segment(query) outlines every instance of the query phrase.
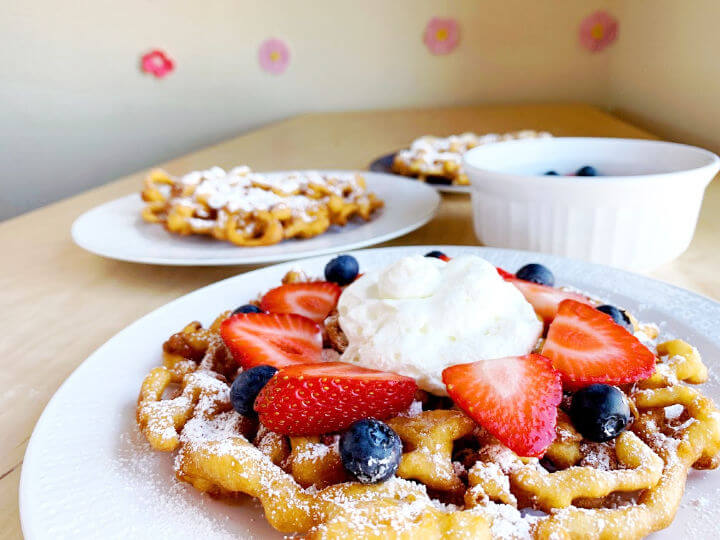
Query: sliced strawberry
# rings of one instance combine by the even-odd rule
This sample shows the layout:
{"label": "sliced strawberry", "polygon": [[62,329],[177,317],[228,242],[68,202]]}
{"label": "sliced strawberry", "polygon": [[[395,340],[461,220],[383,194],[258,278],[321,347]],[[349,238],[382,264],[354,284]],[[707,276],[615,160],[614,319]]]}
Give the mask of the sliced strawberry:
{"label": "sliced strawberry", "polygon": [[507,280],[511,278],[515,278],[515,275],[505,270],[500,267],[496,267],[496,269],[498,273],[503,279]]}
{"label": "sliced strawberry", "polygon": [[529,457],[541,456],[554,439],[557,416],[557,409],[562,397],[562,387],[559,373],[553,369],[548,359],[536,354],[530,354],[525,356],[486,360],[452,366],[443,371],[442,376],[449,395],[460,408],[501,442],[520,456]]}
{"label": "sliced strawberry", "polygon": [[533,307],[537,314],[547,323],[551,322],[556,316],[559,304],[564,300],[570,299],[587,304],[591,301],[581,294],[572,292],[565,291],[552,287],[512,277],[504,279],[517,287]]}
{"label": "sliced strawberry", "polygon": [[288,365],[319,362],[321,358],[322,344],[322,335],[320,327],[313,321],[303,316],[292,314],[241,313],[233,316],[222,322],[220,329],[221,336],[237,362],[245,369],[260,365],[269,365],[279,369]]}
{"label": "sliced strawberry", "polygon": [[286,284],[268,291],[262,299],[260,308],[271,313],[293,313],[302,315],[317,322],[322,322],[335,307],[342,290],[337,284],[323,281]]}
{"label": "sliced strawberry", "polygon": [[367,369],[344,363],[336,362],[317,364],[288,366],[277,373],[262,390],[255,402],[255,408],[263,425],[272,431],[288,435],[317,435],[345,429],[356,420],[367,418],[384,419],[393,416],[406,409],[412,402],[417,386],[413,379],[395,374]]}
{"label": "sliced strawberry", "polygon": [[551,360],[554,367],[561,373],[565,386],[571,389],[577,389],[595,383],[602,383],[614,385],[629,383],[649,377],[655,370],[655,355],[627,330],[613,321],[610,316],[585,304],[571,300],[565,300],[560,305],[558,313],[549,328],[542,354]]}

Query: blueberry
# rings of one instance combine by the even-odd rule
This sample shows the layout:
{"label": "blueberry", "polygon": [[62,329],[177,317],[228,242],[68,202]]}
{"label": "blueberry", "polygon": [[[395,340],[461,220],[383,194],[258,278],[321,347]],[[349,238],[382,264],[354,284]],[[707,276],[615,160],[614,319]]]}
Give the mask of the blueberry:
{"label": "blueberry", "polygon": [[597,176],[598,174],[595,168],[591,166],[584,166],[582,167],[576,171],[576,176]]}
{"label": "blueberry", "polygon": [[361,482],[366,484],[380,482],[388,479],[394,475],[399,465],[402,453],[402,444],[400,438],[395,431],[383,422],[373,419],[362,419],[353,423],[346,432],[341,435],[339,447],[341,459],[345,469],[351,473]]}
{"label": "blueberry", "polygon": [[631,332],[635,332],[631,321],[625,311],[618,308],[612,305],[599,305],[596,309],[611,316],[614,322],[622,326],[627,330]]}
{"label": "blueberry", "polygon": [[328,262],[325,268],[324,273],[326,280],[342,286],[349,284],[355,280],[359,272],[359,263],[352,255],[341,255]]}
{"label": "blueberry", "polygon": [[264,313],[259,307],[250,304],[246,304],[239,307],[232,311],[232,315],[243,313]]}
{"label": "blueberry", "polygon": [[273,366],[261,365],[252,368],[242,372],[238,375],[232,384],[230,391],[230,398],[233,408],[239,413],[245,416],[252,417],[258,416],[254,410],[254,403],[258,395],[262,389],[277,371]]}
{"label": "blueberry", "polygon": [[424,255],[425,257],[436,258],[446,261],[450,259],[449,258],[448,256],[442,252],[438,250],[432,250]]}
{"label": "blueberry", "polygon": [[627,426],[631,417],[628,401],[622,391],[614,386],[602,384],[593,384],[578,391],[573,396],[569,414],[575,428],[586,439],[598,442],[603,442],[617,437]]}
{"label": "blueberry", "polygon": [[553,170],[548,170],[550,171],[545,172],[544,175],[549,176],[559,176],[559,173]]}
{"label": "blueberry", "polygon": [[553,273],[546,267],[537,263],[530,263],[520,268],[516,273],[516,277],[519,279],[549,286],[554,286],[555,281]]}

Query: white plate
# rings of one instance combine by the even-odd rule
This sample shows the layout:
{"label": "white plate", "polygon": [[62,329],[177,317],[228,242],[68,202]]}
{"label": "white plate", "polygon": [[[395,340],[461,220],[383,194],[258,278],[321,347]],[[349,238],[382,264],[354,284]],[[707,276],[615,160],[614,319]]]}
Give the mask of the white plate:
{"label": "white plate", "polygon": [[[383,242],[411,232],[431,220],[437,210],[440,198],[432,188],[420,183],[398,182],[395,176],[362,171],[367,183],[367,188],[386,203],[369,222],[355,221],[344,227],[333,227],[325,233],[309,239],[288,240],[272,246],[240,247],[205,236],[180,236],[169,233],[161,225],[144,222],[140,214],[143,204],[138,194],[126,196],[99,206],[81,215],[72,225],[72,237],[79,246],[101,256],[132,262],[153,264],[207,266],[269,263],[359,248]],[[281,172],[272,172],[267,175],[284,174]]]}
{"label": "white plate", "polygon": [[[398,178],[414,181],[418,181],[414,178],[395,174],[392,169],[392,163],[395,153],[391,153],[382,156],[373,161],[368,167],[370,171],[392,175]],[[451,193],[459,193],[470,194],[472,190],[471,185],[455,185],[436,183],[427,183],[426,185],[430,186],[440,192]]]}
{"label": "white plate", "polygon": [[[212,322],[217,313],[240,304],[275,285],[290,267],[299,265],[311,273],[320,275],[328,258],[320,257],[299,262],[280,264],[227,279],[187,295],[160,308],[127,327],[90,356],[64,383],[48,404],[35,429],[25,455],[20,485],[20,510],[23,532],[28,540],[71,538],[278,538],[282,536],[268,526],[258,506],[250,501],[232,505],[203,496],[188,485],[174,481],[171,455],[152,452],[135,429],[135,405],[141,381],[148,371],[161,363],[161,342],[190,321]],[[403,255],[441,249],[451,256],[474,252],[511,271],[530,261],[542,262],[553,270],[559,283],[572,285],[628,309],[644,321],[657,321],[665,335],[684,338],[699,348],[713,375],[703,390],[720,403],[720,332],[720,304],[670,285],[608,267],[539,254],[487,248],[440,246],[418,246],[368,250],[355,253],[363,270],[383,265]],[[673,525],[652,538],[716,538],[720,512],[720,472],[691,472],[682,504]]]}

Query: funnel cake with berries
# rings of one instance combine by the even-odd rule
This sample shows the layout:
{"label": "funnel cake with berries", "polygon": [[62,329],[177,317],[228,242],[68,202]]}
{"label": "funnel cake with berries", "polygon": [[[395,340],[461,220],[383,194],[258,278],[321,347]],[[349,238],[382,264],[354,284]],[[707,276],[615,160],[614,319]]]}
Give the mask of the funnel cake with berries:
{"label": "funnel cake with berries", "polygon": [[[511,274],[476,257],[450,258],[436,251],[427,256],[404,259],[381,271],[361,274],[356,259],[344,254],[327,264],[324,281],[293,271],[259,298],[219,316],[207,329],[193,322],[163,343],[163,363],[143,380],[137,407],[137,424],[154,450],[174,453],[176,477],[220,499],[252,496],[262,504],[268,522],[280,532],[311,538],[639,538],[670,525],[678,508],[690,469],[715,469],[720,462],[720,412],[698,388],[709,376],[697,349],[680,339],[658,342],[658,327],[640,323],[624,310],[598,302],[578,292],[555,287],[551,271],[532,264]],[[449,296],[461,313],[445,327],[441,322],[455,316],[439,310]],[[469,321],[462,299],[467,298],[474,317]],[[459,284],[455,272],[472,282]],[[389,346],[394,331],[398,345]]]}

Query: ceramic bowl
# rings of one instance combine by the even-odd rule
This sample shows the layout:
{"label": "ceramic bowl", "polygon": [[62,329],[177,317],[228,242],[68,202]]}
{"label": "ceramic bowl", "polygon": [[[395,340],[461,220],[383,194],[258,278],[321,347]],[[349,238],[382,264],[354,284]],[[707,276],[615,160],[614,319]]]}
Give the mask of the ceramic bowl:
{"label": "ceramic bowl", "polygon": [[[714,153],[692,146],[652,140],[608,138],[550,138],[509,141],[475,148],[464,154],[464,165],[471,181],[474,228],[479,241],[489,246],[538,251],[600,263],[640,272],[650,271],[672,260],[686,250],[693,236],[705,189],[720,168],[720,159]],[[593,166],[600,176],[569,176],[585,165]],[[544,175],[551,170],[558,172],[558,176]]]}

